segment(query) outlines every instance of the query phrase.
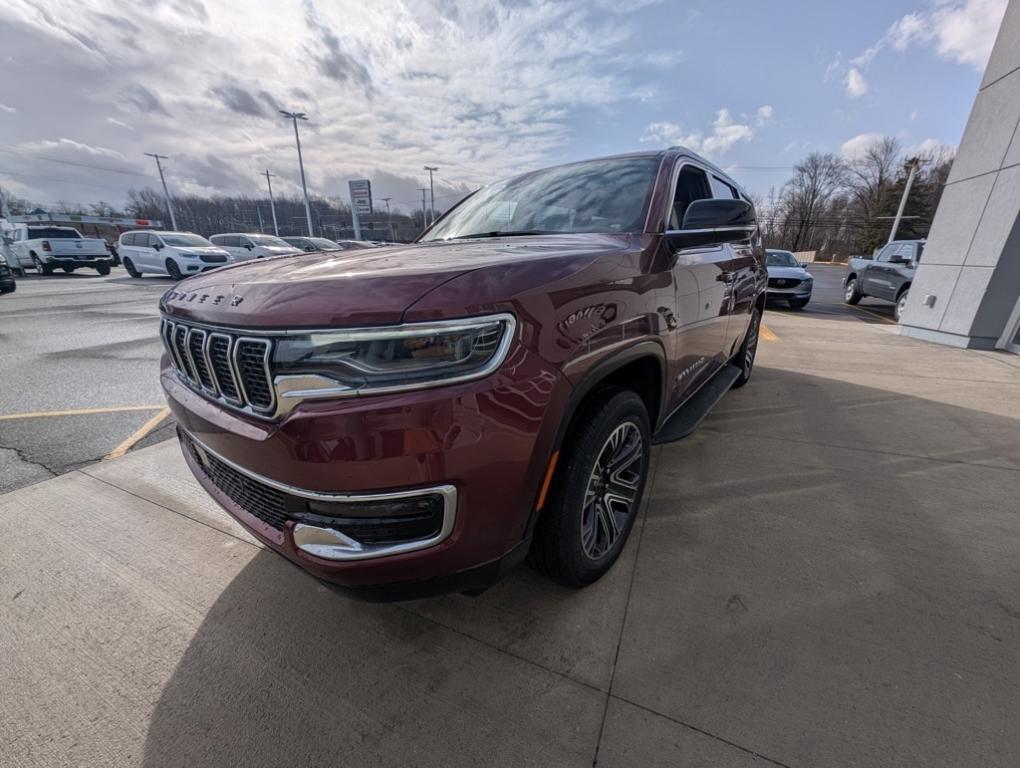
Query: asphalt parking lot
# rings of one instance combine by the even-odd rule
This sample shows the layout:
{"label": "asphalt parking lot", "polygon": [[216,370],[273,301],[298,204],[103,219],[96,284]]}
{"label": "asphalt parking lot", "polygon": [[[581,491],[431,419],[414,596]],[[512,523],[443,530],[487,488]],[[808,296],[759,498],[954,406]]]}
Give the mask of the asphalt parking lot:
{"label": "asphalt parking lot", "polygon": [[[728,766],[1016,766],[1020,752],[1020,656],[1020,518],[1020,357],[964,351],[902,338],[891,320],[891,307],[841,305],[838,267],[816,267],[816,300],[805,311],[771,310],[752,383],[728,395],[692,438],[656,449],[651,489],[626,551],[609,576],[581,593],[553,586],[524,566],[480,597],[451,596],[401,605],[368,605],[341,598],[257,544],[194,484],[173,441],[150,445],[115,460],[95,462],[152,416],[135,414],[61,475],[0,495],[0,764],[20,766],[343,765]],[[29,374],[35,383],[64,371],[64,384],[23,405],[4,398],[4,413],[87,405],[158,405],[154,302],[167,283],[118,280],[115,275],[70,298],[48,294],[64,281],[19,281],[19,305],[0,303],[5,337],[12,306],[22,334],[44,310],[67,315],[68,338],[35,334],[25,358],[50,369]],[[90,350],[74,375],[63,362],[80,346]]]}
{"label": "asphalt parking lot", "polygon": [[32,274],[18,279],[17,291],[0,299],[0,342],[3,346],[3,363],[0,367],[0,492],[8,491],[100,460],[117,450],[140,447],[172,435],[172,426],[165,417],[153,423],[166,406],[156,374],[160,350],[157,299],[172,284],[168,279],[150,278],[131,280],[119,267],[107,278],[89,271],[43,277]]}

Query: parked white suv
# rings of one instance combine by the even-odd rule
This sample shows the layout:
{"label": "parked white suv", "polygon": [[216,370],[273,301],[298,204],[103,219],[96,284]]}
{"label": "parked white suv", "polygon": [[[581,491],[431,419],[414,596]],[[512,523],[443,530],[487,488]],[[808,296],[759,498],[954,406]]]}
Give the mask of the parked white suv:
{"label": "parked white suv", "polygon": [[299,253],[303,253],[302,249],[289,244],[282,239],[274,236],[261,234],[225,233],[212,235],[210,239],[212,243],[225,249],[230,253],[234,261],[239,261]]}
{"label": "parked white suv", "polygon": [[139,278],[144,274],[168,275],[177,281],[189,275],[217,268],[233,261],[230,255],[225,249],[215,246],[208,240],[196,234],[186,232],[156,231],[127,231],[120,236],[118,250],[122,264],[131,277]]}

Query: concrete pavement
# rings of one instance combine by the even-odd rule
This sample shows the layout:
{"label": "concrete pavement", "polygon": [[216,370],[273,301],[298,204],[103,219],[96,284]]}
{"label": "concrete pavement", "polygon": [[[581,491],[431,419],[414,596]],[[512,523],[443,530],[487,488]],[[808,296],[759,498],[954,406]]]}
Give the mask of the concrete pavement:
{"label": "concrete pavement", "polygon": [[525,567],[479,598],[456,596],[400,605],[367,605],[342,599],[259,545],[213,504],[189,477],[175,444],[164,443],[0,496],[0,764],[17,766],[354,765],[716,766],[1015,765],[1020,761],[1020,568],[1020,357],[937,347],[897,336],[897,328],[864,315],[830,314],[824,299],[804,313],[774,311],[765,319],[777,339],[763,343],[752,384],[728,395],[693,437],[657,450],[651,492],[625,553],[610,575],[582,593],[556,588]]}

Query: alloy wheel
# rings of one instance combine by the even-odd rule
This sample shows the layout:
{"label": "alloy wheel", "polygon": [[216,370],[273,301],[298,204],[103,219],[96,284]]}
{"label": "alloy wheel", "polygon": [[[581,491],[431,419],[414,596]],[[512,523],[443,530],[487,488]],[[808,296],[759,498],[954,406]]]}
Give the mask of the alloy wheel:
{"label": "alloy wheel", "polygon": [[581,527],[581,544],[585,556],[596,561],[611,551],[625,529],[628,516],[633,514],[644,471],[644,455],[642,434],[637,424],[628,420],[615,428],[603,445],[588,480],[586,495],[582,504]]}
{"label": "alloy wheel", "polygon": [[845,293],[845,299],[850,300],[854,295],[856,291],[856,281],[849,281],[846,286]]}

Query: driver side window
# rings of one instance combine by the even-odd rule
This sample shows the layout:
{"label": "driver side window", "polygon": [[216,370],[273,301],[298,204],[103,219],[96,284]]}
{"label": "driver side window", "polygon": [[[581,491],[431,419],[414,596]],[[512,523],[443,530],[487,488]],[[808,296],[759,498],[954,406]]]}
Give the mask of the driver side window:
{"label": "driver side window", "polygon": [[888,262],[892,256],[893,253],[899,248],[899,244],[887,244],[881,251],[875,259],[876,262]]}
{"label": "driver side window", "polygon": [[692,165],[684,165],[679,174],[667,230],[677,230],[681,228],[684,216],[690,204],[696,200],[709,199],[713,196],[707,177],[704,171]]}

